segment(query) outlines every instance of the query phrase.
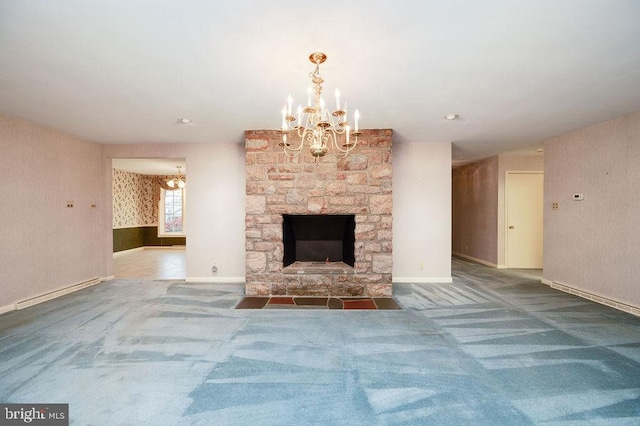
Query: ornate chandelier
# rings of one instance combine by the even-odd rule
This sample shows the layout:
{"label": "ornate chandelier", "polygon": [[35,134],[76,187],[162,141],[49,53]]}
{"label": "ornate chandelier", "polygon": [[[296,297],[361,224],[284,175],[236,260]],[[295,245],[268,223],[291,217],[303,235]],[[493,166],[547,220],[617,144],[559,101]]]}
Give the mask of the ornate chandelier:
{"label": "ornate chandelier", "polygon": [[[330,113],[321,94],[323,79],[320,74],[319,65],[327,59],[326,54],[319,52],[313,52],[308,59],[317,66],[309,75],[314,86],[307,89],[307,107],[298,106],[296,115],[292,115],[292,98],[290,94],[282,111],[282,124],[280,130],[284,152],[289,158],[298,157],[306,144],[315,161],[326,154],[330,149],[340,158],[346,157],[357,145],[358,137],[362,134],[359,130],[359,112],[356,108],[354,115],[354,131],[352,131],[347,119],[347,105],[345,101],[341,106],[339,89],[335,90],[336,102],[336,110]],[[299,138],[299,144],[294,145],[289,139],[289,135]]]}

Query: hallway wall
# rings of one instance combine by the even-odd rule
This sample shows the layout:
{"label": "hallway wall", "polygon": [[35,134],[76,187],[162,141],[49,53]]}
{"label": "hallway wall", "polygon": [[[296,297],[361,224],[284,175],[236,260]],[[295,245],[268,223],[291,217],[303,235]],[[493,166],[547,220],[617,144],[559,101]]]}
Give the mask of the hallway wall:
{"label": "hallway wall", "polygon": [[[638,284],[640,273],[640,192],[640,111],[632,114],[560,136],[545,142],[544,279],[546,283],[557,283],[598,296],[640,307],[640,292]],[[584,193],[584,201],[573,201],[571,196],[576,193]],[[558,210],[552,210],[552,202],[559,202]]]}
{"label": "hallway wall", "polygon": [[452,253],[494,267],[498,265],[498,252],[497,245],[499,160],[497,155],[490,158],[457,168],[452,171]]}

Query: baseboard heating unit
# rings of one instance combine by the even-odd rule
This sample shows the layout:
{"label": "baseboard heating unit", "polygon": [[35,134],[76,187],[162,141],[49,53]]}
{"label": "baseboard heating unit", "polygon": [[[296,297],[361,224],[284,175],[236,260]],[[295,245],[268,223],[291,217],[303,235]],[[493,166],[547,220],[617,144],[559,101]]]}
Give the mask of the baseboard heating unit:
{"label": "baseboard heating unit", "polygon": [[98,284],[102,281],[97,277],[56,290],[33,297],[22,300],[15,303],[15,309],[18,310],[32,306],[73,292],[85,288]]}

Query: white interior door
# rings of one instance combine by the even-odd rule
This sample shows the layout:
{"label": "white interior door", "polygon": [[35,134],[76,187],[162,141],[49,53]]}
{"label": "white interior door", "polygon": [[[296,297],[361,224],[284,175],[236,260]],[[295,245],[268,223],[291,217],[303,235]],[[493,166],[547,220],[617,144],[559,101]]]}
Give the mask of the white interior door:
{"label": "white interior door", "polygon": [[506,179],[506,262],[508,268],[535,268],[539,269],[543,267],[543,174],[535,172],[507,172]]}

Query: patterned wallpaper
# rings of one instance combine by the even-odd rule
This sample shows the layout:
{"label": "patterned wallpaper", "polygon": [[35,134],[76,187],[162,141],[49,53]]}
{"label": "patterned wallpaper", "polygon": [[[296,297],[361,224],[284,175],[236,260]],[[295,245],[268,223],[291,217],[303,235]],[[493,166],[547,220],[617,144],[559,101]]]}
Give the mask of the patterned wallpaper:
{"label": "patterned wallpaper", "polygon": [[160,196],[160,189],[158,185],[153,183],[157,176],[147,176],[116,169],[113,169],[113,228],[122,228],[144,226],[152,226],[157,225],[157,207]]}

